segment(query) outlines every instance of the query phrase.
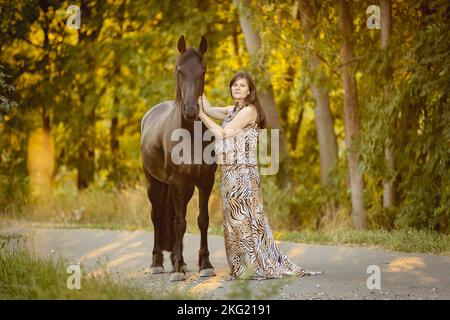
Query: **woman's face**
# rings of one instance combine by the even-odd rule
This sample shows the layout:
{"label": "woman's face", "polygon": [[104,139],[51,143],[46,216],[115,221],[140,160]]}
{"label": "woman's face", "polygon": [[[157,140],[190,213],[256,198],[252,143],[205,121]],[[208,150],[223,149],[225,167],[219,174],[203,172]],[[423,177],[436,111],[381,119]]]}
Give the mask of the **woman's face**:
{"label": "woman's face", "polygon": [[231,88],[232,93],[232,97],[237,100],[245,99],[250,93],[250,90],[246,79],[244,78],[238,78],[233,84]]}

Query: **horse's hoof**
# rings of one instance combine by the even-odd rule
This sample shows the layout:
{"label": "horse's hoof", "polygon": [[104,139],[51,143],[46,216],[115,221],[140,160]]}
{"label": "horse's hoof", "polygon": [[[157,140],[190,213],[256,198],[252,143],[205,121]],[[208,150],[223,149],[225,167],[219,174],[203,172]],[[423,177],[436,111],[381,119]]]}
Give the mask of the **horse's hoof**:
{"label": "horse's hoof", "polygon": [[186,280],[186,275],[184,273],[180,272],[173,272],[175,273],[171,273],[169,281],[171,282],[178,281],[182,281]]}
{"label": "horse's hoof", "polygon": [[182,268],[182,269],[185,273],[189,271],[187,265],[183,265]]}
{"label": "horse's hoof", "polygon": [[216,274],[213,268],[207,268],[209,269],[204,269],[200,270],[199,275],[201,277],[211,277],[216,276]]}
{"label": "horse's hoof", "polygon": [[154,266],[156,267],[151,267],[150,269],[150,273],[153,274],[160,274],[165,272],[164,268],[161,266]]}

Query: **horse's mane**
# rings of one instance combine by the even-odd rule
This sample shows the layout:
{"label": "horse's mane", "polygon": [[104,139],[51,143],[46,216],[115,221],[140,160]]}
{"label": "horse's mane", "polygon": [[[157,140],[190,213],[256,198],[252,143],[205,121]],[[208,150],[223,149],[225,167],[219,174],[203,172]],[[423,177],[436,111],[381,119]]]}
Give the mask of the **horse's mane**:
{"label": "horse's mane", "polygon": [[175,103],[178,108],[180,106],[182,101],[181,90],[178,78],[178,66],[183,64],[188,61],[191,57],[196,56],[199,58],[202,63],[204,63],[204,60],[202,54],[197,50],[193,48],[188,48],[187,50],[178,57],[177,62],[175,68],[175,74],[174,72],[176,83],[176,98]]}

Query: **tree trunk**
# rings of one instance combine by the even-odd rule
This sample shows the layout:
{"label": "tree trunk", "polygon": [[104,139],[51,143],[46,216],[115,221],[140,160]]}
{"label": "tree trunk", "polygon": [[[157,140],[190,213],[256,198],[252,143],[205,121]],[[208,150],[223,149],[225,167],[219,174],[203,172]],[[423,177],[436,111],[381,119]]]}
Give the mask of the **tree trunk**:
{"label": "tree trunk", "polygon": [[[81,120],[80,124],[83,128],[82,140],[77,163],[78,179],[78,189],[81,190],[86,188],[94,181],[95,177],[96,164],[95,162],[96,130],[95,126],[96,122],[96,105],[87,105],[86,98],[90,89],[88,84],[90,80],[86,80],[86,82],[81,82],[77,83],[80,96],[80,108],[90,108],[86,113],[87,117]],[[104,20],[100,18],[102,14],[102,2],[96,2],[92,7],[90,2],[86,1],[81,1],[80,5],[80,9],[82,13],[82,18],[87,23],[93,19],[99,18],[101,23],[93,28],[84,28],[78,29],[78,42],[81,46],[85,43],[94,43],[98,38],[104,22]],[[87,56],[87,64],[94,70],[96,61],[95,56]]]}
{"label": "tree trunk", "polygon": [[[95,139],[95,108],[92,108],[88,117],[85,119],[84,124],[85,131],[81,138],[82,141],[80,146],[79,155],[77,163],[77,167],[78,175],[77,184],[78,190],[82,190],[87,188],[95,179],[95,141],[91,141],[91,139]],[[84,98],[81,100],[84,101]]]}
{"label": "tree trunk", "polygon": [[239,49],[238,32],[238,28],[237,24],[236,24],[233,29],[233,39],[234,51],[237,58],[239,55]]}
{"label": "tree trunk", "polygon": [[[27,164],[30,181],[30,187],[33,198],[39,202],[45,203],[51,201],[52,187],[52,182],[54,177],[55,167],[55,163],[54,140],[51,133],[51,113],[50,109],[46,103],[42,103],[42,107],[39,109],[43,127],[32,131],[28,138],[27,156]],[[45,2],[41,2],[39,6],[42,11],[43,20],[40,23],[43,33],[43,42],[42,46],[43,50],[42,65],[42,70],[50,69],[50,55],[51,51],[50,40],[50,20],[48,16],[49,7],[49,3]],[[50,81],[50,76],[49,72],[44,72],[43,83],[47,85]]]}
{"label": "tree trunk", "polygon": [[[257,30],[251,24],[250,17],[251,13],[249,0],[233,0],[238,9],[241,28],[244,34],[246,46],[251,59],[256,65],[258,70],[254,76],[256,82],[264,82],[263,86],[258,86],[258,95],[266,120],[268,127],[277,130],[279,134],[277,154],[271,154],[271,168],[276,170],[270,170],[271,174],[276,174],[277,185],[284,188],[287,184],[295,188],[297,183],[292,173],[292,164],[286,139],[286,135],[282,129],[280,119],[277,112],[271,81],[268,77],[265,67],[265,52],[262,51],[260,37]],[[270,144],[273,145],[273,140]]]}
{"label": "tree trunk", "polygon": [[[235,3],[239,10],[239,17],[241,28],[244,34],[246,46],[251,58],[262,62],[259,66],[261,69],[261,73],[255,76],[257,82],[258,77],[264,77],[265,75],[264,59],[260,60],[258,55],[261,50],[261,41],[258,32],[253,28],[249,19],[250,11],[250,4],[249,0],[234,0]],[[272,86],[270,85],[266,90],[262,89],[259,90],[258,95],[269,127],[276,129],[281,129],[280,122],[276,107]],[[285,135],[280,131],[280,163],[284,157],[288,157],[288,150]]]}
{"label": "tree trunk", "polygon": [[[317,84],[312,84],[311,88],[313,96],[316,102],[316,106],[314,110],[317,135],[318,139],[319,147],[321,170],[321,182],[323,186],[327,186],[330,182],[329,173],[333,166],[337,165],[338,157],[338,150],[332,115],[330,108],[329,92],[326,88]],[[313,29],[316,24],[317,9],[311,5],[309,0],[300,0],[299,12],[304,32],[305,39],[308,41],[310,39]],[[317,56],[314,48],[312,49],[310,63],[310,73],[319,72],[320,61]]]}
{"label": "tree trunk", "polygon": [[[110,137],[111,164],[111,168],[110,177],[113,181],[116,187],[120,185],[119,162],[120,161],[119,146],[119,127],[118,129],[119,123],[119,117],[115,113],[111,120]],[[119,98],[116,96],[114,100],[114,104],[118,103]]]}
{"label": "tree trunk", "polygon": [[[120,98],[119,93],[117,88],[122,84],[120,80],[121,78],[121,62],[117,51],[114,54],[114,69],[112,73],[112,77],[111,86],[115,87],[113,104],[112,109],[112,115],[110,133],[111,168],[111,172],[109,173],[109,177],[114,183],[116,187],[120,187],[121,183],[121,173],[120,167],[121,159],[119,139],[119,120]],[[123,27],[125,11],[125,0],[119,6],[117,15],[119,26],[119,30],[115,37],[115,40],[121,40],[123,36]]]}
{"label": "tree trunk", "polygon": [[344,110],[345,130],[346,134],[345,139],[348,156],[350,177],[352,204],[352,214],[354,226],[359,229],[366,227],[366,214],[364,208],[364,197],[363,199],[364,183],[363,176],[358,169],[358,162],[357,153],[354,146],[354,142],[358,139],[360,130],[359,125],[358,102],[356,82],[354,74],[354,69],[352,62],[354,57],[353,53],[352,38],[352,19],[348,2],[345,0],[340,0],[339,21],[340,29],[344,40],[341,50],[341,57],[343,65],[344,101]]}
{"label": "tree trunk", "polygon": [[320,156],[321,170],[321,182],[323,186],[328,186],[330,183],[329,173],[334,166],[337,166],[338,158],[338,151],[332,116],[329,105],[330,105],[328,91],[318,87],[313,86],[312,88],[313,96],[317,104],[314,110],[316,127],[318,139]]}
{"label": "tree trunk", "polygon": [[[389,41],[392,28],[391,0],[380,0],[381,22],[381,48],[386,51]],[[396,197],[394,185],[394,178],[389,179],[385,179],[383,186],[383,208],[393,208],[396,204]],[[388,138],[385,145],[385,158],[390,169],[393,170],[395,169],[394,158],[394,153],[391,141]],[[384,98],[385,104],[389,99],[389,88],[387,84],[384,87]],[[391,78],[392,72],[389,65],[386,72],[386,80],[389,80]]]}
{"label": "tree trunk", "polygon": [[298,117],[295,123],[290,126],[290,145],[292,150],[296,150],[297,148],[298,141],[298,137],[302,122],[303,118],[304,110],[304,108],[302,108]]}
{"label": "tree trunk", "polygon": [[[281,98],[278,104],[278,110],[280,110],[280,115],[281,127],[284,128],[285,136],[288,142],[289,142],[288,147],[291,150],[295,150],[292,143],[293,139],[295,138],[291,135],[298,136],[298,130],[295,131],[297,122],[298,124],[298,118],[294,123],[290,123],[288,115],[289,113],[289,109],[292,105],[292,100],[289,93],[293,90],[295,75],[296,77],[295,69],[289,66],[286,74],[286,78],[285,93]],[[298,125],[297,129],[300,127]]]}

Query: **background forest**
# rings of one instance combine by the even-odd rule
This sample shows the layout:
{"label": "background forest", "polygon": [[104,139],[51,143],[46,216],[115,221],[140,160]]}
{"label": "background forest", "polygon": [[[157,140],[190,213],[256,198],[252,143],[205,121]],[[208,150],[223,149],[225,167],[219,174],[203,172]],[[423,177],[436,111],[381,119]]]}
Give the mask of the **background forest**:
{"label": "background forest", "polygon": [[[140,119],[152,105],[175,98],[174,66],[178,54],[177,39],[184,34],[189,46],[197,47],[203,34],[208,42],[205,94],[214,106],[231,105],[228,84],[236,70],[247,70],[254,76],[264,110],[272,128],[281,128],[282,164],[277,176],[263,176],[264,204],[271,225],[278,231],[325,231],[352,228],[378,230],[419,229],[450,233],[450,93],[449,2],[444,0],[392,1],[326,1],[306,0],[264,1],[239,0],[205,1],[201,0],[15,1],[0,0],[0,215],[5,218],[128,228],[151,227],[150,210],[140,158]],[[211,229],[220,234],[221,204],[217,179],[210,203]],[[81,29],[69,28],[70,15],[67,10],[71,4],[80,7]],[[197,195],[189,206],[190,230],[196,230]]]}

